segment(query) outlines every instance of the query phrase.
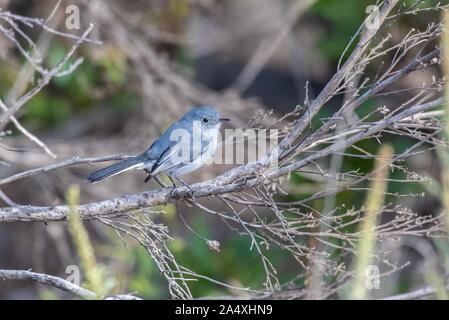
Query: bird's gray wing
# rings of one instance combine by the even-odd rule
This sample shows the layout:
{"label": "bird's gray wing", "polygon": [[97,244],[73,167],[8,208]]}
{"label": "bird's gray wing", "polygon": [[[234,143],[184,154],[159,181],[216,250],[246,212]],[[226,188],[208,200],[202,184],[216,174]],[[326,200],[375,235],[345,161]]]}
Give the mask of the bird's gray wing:
{"label": "bird's gray wing", "polygon": [[149,148],[144,152],[148,160],[156,161],[159,160],[162,155],[166,152],[166,150],[170,148],[171,141],[170,140],[170,136],[173,131],[177,129],[182,128],[182,122],[178,121],[165,130],[161,136],[153,142]]}
{"label": "bird's gray wing", "polygon": [[176,122],[166,129],[161,136],[154,141],[151,145],[143,154],[145,158],[145,162],[148,164],[147,169],[151,171],[153,170],[162,163],[166,161],[167,156],[176,144],[176,141],[171,141],[171,135],[173,131],[177,129],[181,129],[185,127],[184,120],[182,119]]}
{"label": "bird's gray wing", "polygon": [[200,156],[208,149],[210,141],[201,141],[201,143],[193,143],[193,138],[191,138],[189,142],[190,144],[187,155],[183,156],[177,156],[178,153],[183,151],[182,146],[178,141],[174,141],[164,153],[154,165],[151,172],[155,175],[164,172],[171,170],[177,167],[186,165],[190,163]]}

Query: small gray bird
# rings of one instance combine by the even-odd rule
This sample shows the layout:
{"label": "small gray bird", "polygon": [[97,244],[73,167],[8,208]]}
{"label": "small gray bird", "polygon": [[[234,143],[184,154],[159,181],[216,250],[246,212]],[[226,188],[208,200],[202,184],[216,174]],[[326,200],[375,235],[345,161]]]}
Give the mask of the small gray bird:
{"label": "small gray bird", "polygon": [[155,140],[147,150],[143,153],[99,170],[90,175],[87,180],[93,183],[98,182],[108,177],[130,170],[145,170],[148,174],[145,182],[158,175],[163,174],[181,181],[179,177],[192,172],[199,168],[214,157],[216,148],[218,143],[218,134],[222,121],[230,121],[226,118],[220,118],[219,114],[214,108],[207,106],[194,107],[179,120],[171,125],[159,138]]}

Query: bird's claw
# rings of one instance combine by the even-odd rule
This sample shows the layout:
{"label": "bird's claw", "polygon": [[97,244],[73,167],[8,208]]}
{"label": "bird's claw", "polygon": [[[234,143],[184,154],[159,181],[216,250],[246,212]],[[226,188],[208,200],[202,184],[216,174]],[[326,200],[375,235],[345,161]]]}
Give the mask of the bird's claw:
{"label": "bird's claw", "polygon": [[175,192],[177,188],[175,185],[173,185],[170,192],[170,196],[171,198],[175,198],[175,199],[179,198],[179,194],[176,192]]}

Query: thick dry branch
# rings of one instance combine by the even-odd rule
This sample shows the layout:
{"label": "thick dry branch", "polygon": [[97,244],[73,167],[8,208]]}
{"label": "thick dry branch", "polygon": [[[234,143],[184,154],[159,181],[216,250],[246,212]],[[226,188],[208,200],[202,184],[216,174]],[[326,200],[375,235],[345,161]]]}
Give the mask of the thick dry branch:
{"label": "thick dry branch", "polygon": [[[0,280],[4,281],[7,280],[21,280],[32,281],[57,288],[66,292],[70,293],[83,299],[94,299],[98,296],[93,292],[81,287],[71,282],[61,278],[41,273],[38,273],[27,270],[8,270],[0,269]],[[140,298],[135,296],[131,294],[123,294],[119,295],[111,296],[104,298],[107,300],[140,300]]]}
{"label": "thick dry branch", "polygon": [[57,288],[75,295],[79,297],[84,299],[88,299],[95,298],[95,293],[93,292],[78,286],[68,281],[61,278],[45,274],[39,273],[34,272],[26,270],[4,270],[0,269],[0,280],[23,280],[34,281],[39,283]]}

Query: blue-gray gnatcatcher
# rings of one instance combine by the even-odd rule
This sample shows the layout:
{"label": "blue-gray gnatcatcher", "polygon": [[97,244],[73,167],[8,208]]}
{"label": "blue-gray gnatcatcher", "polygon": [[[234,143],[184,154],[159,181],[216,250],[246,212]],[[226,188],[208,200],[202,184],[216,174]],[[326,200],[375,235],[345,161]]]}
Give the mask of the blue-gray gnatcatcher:
{"label": "blue-gray gnatcatcher", "polygon": [[218,143],[218,134],[222,121],[227,121],[230,119],[220,118],[219,114],[214,108],[206,106],[202,106],[194,108],[188,112],[179,120],[171,125],[159,138],[155,140],[147,150],[141,154],[122,161],[92,173],[87,180],[93,183],[98,182],[108,177],[130,170],[144,170],[149,174],[145,182],[161,173],[177,179],[182,176],[196,170],[214,157],[216,148]]}

